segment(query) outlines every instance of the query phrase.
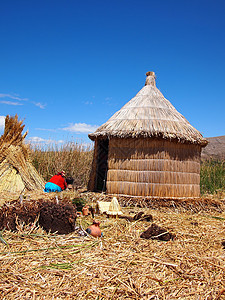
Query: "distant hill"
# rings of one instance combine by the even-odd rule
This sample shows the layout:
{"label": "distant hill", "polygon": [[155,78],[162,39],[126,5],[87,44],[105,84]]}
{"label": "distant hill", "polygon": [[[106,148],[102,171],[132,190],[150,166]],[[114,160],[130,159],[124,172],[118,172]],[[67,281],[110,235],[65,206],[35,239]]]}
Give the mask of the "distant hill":
{"label": "distant hill", "polygon": [[203,160],[212,158],[213,159],[218,159],[220,160],[225,159],[225,136],[220,136],[216,137],[211,137],[206,139],[209,141],[208,145],[204,148],[203,148],[201,157]]}

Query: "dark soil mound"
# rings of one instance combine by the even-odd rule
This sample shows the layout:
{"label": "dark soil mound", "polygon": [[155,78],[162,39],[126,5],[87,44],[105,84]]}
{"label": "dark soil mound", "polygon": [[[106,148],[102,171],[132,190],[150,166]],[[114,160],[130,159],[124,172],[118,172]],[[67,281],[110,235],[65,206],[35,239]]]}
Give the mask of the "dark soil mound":
{"label": "dark soil mound", "polygon": [[66,234],[71,232],[75,230],[76,213],[76,209],[72,204],[68,203],[63,203],[61,202],[57,204],[52,201],[45,201],[41,200],[35,201],[33,200],[25,201],[21,204],[19,200],[14,201],[9,203],[5,203],[0,209],[0,230],[4,229],[15,231],[18,223],[24,223],[26,224],[33,223],[39,215],[37,222],[43,229],[47,231],[56,232],[56,231],[60,234]]}
{"label": "dark soil mound", "polygon": [[151,222],[153,219],[152,215],[149,214],[145,215],[144,212],[140,212],[134,216],[133,219],[136,220],[146,221]]}
{"label": "dark soil mound", "polygon": [[50,202],[45,202],[42,206],[40,212],[39,223],[42,228],[47,231],[56,232],[56,230],[58,234],[66,234],[74,231],[75,227],[76,216],[76,212],[75,207],[69,204],[62,204],[64,203],[57,204]]}
{"label": "dark soil mound", "polygon": [[141,219],[144,213],[145,212],[140,212],[136,214],[133,218],[134,220],[138,220]]}
{"label": "dark soil mound", "polygon": [[149,228],[140,235],[141,238],[150,239],[156,239],[166,241],[170,241],[168,240],[173,239],[174,236],[165,229],[160,227],[157,225],[153,223]]}
{"label": "dark soil mound", "polygon": [[125,219],[131,222],[134,221],[144,221],[151,222],[153,219],[152,215],[149,214],[145,215],[144,212],[140,212],[138,213],[134,216],[135,217],[122,215],[118,217],[124,219]]}
{"label": "dark soil mound", "polygon": [[225,241],[224,239],[221,243],[224,249],[225,249]]}
{"label": "dark soil mound", "polygon": [[33,223],[38,216],[40,209],[40,203],[35,201],[21,204],[19,200],[16,200],[9,203],[5,203],[0,209],[0,230],[5,229],[14,231],[16,230],[16,226],[18,223],[22,223],[24,222],[26,224]]}

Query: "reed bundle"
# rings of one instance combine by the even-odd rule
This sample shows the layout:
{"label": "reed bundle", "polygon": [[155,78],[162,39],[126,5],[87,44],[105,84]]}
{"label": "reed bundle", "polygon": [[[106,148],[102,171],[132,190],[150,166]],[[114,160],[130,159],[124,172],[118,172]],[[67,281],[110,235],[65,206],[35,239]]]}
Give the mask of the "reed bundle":
{"label": "reed bundle", "polygon": [[0,191],[19,192],[23,191],[24,189],[31,190],[39,189],[43,189],[44,185],[44,181],[33,166],[30,160],[30,155],[28,146],[24,144],[24,140],[27,134],[28,133],[22,134],[24,127],[23,122],[18,120],[18,116],[13,117],[7,116],[5,120],[5,129],[3,134],[0,139]]}
{"label": "reed bundle", "polygon": [[[46,233],[35,224],[27,226],[20,224],[17,232],[5,231],[1,234],[7,245],[0,242],[0,291],[3,299],[54,299],[147,299],[225,299],[225,278],[224,249],[221,242],[224,238],[224,230],[223,226],[225,215],[212,212],[194,214],[187,211],[178,213],[172,208],[166,209],[146,209],[145,213],[152,214],[154,223],[165,228],[175,235],[174,239],[167,242],[158,241],[154,239],[148,240],[140,238],[140,234],[150,226],[149,222],[139,221],[131,223],[122,219],[108,219],[104,216],[98,216],[104,237],[100,239],[79,236],[75,233],[58,236]],[[92,222],[90,217],[81,217],[76,225],[86,226]],[[134,214],[143,209],[133,208],[122,208],[125,214]]]}

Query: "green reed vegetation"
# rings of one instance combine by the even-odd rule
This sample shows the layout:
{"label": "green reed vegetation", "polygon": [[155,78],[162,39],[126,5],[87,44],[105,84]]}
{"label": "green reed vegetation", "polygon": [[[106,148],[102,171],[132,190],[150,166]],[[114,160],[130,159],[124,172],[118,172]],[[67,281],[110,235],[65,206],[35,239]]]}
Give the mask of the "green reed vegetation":
{"label": "green reed vegetation", "polygon": [[215,160],[205,160],[207,161],[202,161],[201,165],[200,178],[200,183],[201,191],[202,195],[207,193],[212,194],[220,192],[225,191],[225,161]]}
{"label": "green reed vegetation", "polygon": [[86,187],[88,182],[92,163],[93,154],[93,150],[91,145],[87,146],[77,143],[73,142],[69,142],[64,144],[53,144],[46,146],[35,145],[31,145],[31,159],[33,164],[38,171],[43,177],[47,181],[54,175],[63,170],[66,172],[66,177],[73,177],[75,186],[80,187]]}
{"label": "green reed vegetation", "polygon": [[[68,178],[70,176],[74,178],[75,186],[87,188],[87,186],[90,174],[93,156],[93,147],[90,145],[87,147],[81,144],[73,142],[68,142],[68,143],[59,145],[55,144],[43,147],[39,146],[31,146],[31,158],[33,164],[46,181],[47,181],[54,175],[64,169]],[[208,193],[213,194],[219,191],[225,191],[225,165],[224,161],[214,160],[206,160],[201,163],[200,183],[201,189],[201,193],[204,194]]]}

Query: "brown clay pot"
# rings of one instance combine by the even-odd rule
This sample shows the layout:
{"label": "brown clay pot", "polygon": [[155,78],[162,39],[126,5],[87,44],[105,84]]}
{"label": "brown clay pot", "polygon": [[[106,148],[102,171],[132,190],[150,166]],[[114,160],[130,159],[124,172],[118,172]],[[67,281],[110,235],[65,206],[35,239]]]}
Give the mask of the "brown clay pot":
{"label": "brown clay pot", "polygon": [[93,236],[96,237],[101,237],[102,233],[100,227],[99,228],[100,223],[99,221],[93,220],[93,224],[91,225],[86,229],[87,233],[88,233]]}
{"label": "brown clay pot", "polygon": [[85,205],[82,210],[82,212],[84,216],[88,216],[89,214],[89,207]]}

